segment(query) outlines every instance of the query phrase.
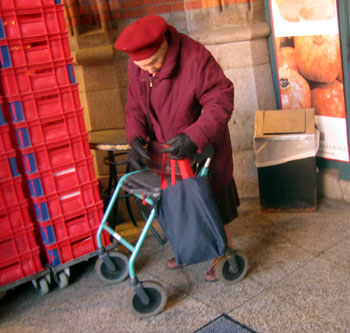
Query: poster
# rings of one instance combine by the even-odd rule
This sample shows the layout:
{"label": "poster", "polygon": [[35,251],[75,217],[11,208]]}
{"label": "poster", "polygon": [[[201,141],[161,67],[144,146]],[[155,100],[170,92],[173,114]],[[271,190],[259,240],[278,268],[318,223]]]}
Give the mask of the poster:
{"label": "poster", "polygon": [[338,24],[336,0],[270,0],[270,4],[276,54],[276,59],[281,105],[282,109],[315,108],[315,123],[320,132],[320,146],[317,156],[324,158],[349,162],[348,135],[347,130],[345,100],[343,83],[340,42]]}

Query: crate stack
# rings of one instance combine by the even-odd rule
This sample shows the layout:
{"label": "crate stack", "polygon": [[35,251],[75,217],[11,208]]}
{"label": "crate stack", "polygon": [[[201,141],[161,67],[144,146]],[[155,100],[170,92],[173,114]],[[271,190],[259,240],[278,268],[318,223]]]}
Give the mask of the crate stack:
{"label": "crate stack", "polygon": [[39,247],[35,236],[34,223],[29,214],[28,201],[23,190],[22,177],[18,171],[16,159],[16,152],[11,143],[9,127],[4,117],[3,111],[3,100],[0,95],[0,287],[37,274],[38,273],[44,271],[41,261]]}
{"label": "crate stack", "polygon": [[[32,209],[35,213],[36,224],[41,235],[41,242],[46,254],[47,261],[53,268],[76,262],[77,258],[84,257],[97,249],[96,235],[99,224],[103,216],[103,207],[93,166],[93,158],[90,152],[87,133],[84,122],[83,110],[80,104],[78,85],[74,78],[73,61],[69,47],[68,35],[64,19],[64,7],[60,0],[0,0],[0,51],[2,93],[4,97],[4,109],[11,123],[11,133],[17,145],[17,152],[24,174]],[[104,233],[104,245],[110,244],[109,237]]]}

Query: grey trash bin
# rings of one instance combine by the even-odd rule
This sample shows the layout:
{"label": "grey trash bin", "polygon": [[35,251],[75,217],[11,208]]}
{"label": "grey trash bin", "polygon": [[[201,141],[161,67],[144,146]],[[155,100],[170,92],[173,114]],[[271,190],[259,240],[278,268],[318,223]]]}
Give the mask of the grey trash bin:
{"label": "grey trash bin", "polygon": [[297,110],[265,110],[257,111],[255,117],[254,149],[255,153],[258,175],[261,209],[267,211],[316,211],[316,155],[318,148],[319,136],[314,123],[314,109],[299,109]]}

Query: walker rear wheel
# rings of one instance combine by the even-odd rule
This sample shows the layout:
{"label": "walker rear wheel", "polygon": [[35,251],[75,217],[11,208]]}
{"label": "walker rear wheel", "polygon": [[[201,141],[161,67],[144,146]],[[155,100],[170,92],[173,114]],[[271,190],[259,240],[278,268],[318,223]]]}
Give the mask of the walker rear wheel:
{"label": "walker rear wheel", "polygon": [[128,296],[128,304],[132,311],[137,317],[141,318],[145,318],[153,316],[161,312],[164,308],[166,304],[167,300],[167,295],[165,290],[158,283],[151,281],[145,281],[141,283],[145,291],[150,299],[148,304],[144,304],[141,300],[139,296],[132,290]]}
{"label": "walker rear wheel", "polygon": [[228,260],[225,256],[219,259],[216,265],[216,269],[215,269],[218,280],[226,284],[231,284],[236,283],[242,280],[246,276],[248,269],[248,259],[246,255],[239,252],[240,251],[235,251],[235,256],[237,263],[237,271],[232,271]]}
{"label": "walker rear wheel", "polygon": [[105,262],[100,258],[97,259],[95,266],[95,271],[98,277],[102,282],[107,283],[118,283],[124,281],[128,276],[128,258],[125,254],[115,251],[107,253],[115,266],[115,270],[111,270]]}

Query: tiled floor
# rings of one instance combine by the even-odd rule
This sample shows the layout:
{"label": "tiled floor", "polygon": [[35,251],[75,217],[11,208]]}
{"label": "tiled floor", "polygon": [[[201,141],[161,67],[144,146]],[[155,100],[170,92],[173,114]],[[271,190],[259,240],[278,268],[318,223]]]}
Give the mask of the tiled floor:
{"label": "tiled floor", "polygon": [[[321,200],[316,213],[260,213],[258,199],[243,200],[240,210],[240,216],[232,226],[235,245],[249,256],[250,267],[247,277],[237,284],[208,283],[203,280],[210,262],[194,265],[173,271],[166,269],[166,260],[172,256],[168,243],[161,248],[152,235],[148,236],[137,261],[136,269],[140,280],[152,280],[161,283],[168,293],[168,301],[163,313],[148,319],[139,319],[134,317],[127,305],[127,294],[131,290],[127,280],[117,285],[104,285],[97,280],[94,270],[94,260],[73,266],[70,286],[63,289],[55,288],[47,295],[39,296],[29,283],[10,291],[0,302],[0,332],[142,332],[193,332],[221,314],[226,313],[234,319],[259,332],[350,332],[350,204],[328,200]],[[123,224],[117,228],[131,239],[140,231],[130,224]]]}

